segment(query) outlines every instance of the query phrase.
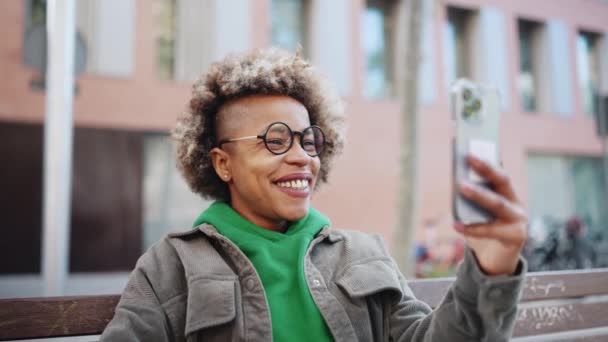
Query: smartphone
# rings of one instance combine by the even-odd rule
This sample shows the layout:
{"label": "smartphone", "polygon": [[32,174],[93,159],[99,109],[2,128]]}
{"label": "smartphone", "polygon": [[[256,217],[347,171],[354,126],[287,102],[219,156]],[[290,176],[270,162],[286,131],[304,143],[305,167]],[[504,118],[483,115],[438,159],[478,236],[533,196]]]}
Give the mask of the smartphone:
{"label": "smartphone", "polygon": [[461,181],[466,180],[491,190],[489,183],[470,168],[466,160],[466,155],[473,155],[493,165],[499,165],[499,130],[501,109],[498,89],[492,87],[479,85],[466,79],[458,79],[450,89],[450,101],[453,123],[454,121],[453,148],[453,188],[452,203],[454,219],[466,225],[472,224],[487,223],[495,219],[491,213],[461,195],[457,188]]}

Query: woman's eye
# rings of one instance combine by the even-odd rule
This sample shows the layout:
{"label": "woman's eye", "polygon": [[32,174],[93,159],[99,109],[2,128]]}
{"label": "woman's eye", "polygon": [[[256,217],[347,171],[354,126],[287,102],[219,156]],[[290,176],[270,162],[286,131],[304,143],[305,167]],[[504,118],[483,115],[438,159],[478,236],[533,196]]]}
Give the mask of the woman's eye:
{"label": "woman's eye", "polygon": [[315,148],[315,144],[314,141],[304,141],[303,144],[304,148],[307,149],[313,149]]}
{"label": "woman's eye", "polygon": [[268,141],[267,139],[267,144],[278,145],[283,145],[284,143],[284,139],[269,139]]}

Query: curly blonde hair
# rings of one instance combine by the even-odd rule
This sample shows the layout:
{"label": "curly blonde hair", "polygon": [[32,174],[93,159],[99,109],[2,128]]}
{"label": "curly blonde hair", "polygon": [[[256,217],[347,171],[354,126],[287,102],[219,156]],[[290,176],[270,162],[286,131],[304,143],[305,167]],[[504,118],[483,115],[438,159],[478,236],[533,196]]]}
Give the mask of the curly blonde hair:
{"label": "curly blonde hair", "polygon": [[321,163],[317,184],[321,184],[327,182],[332,159],[341,152],[343,145],[343,107],[341,99],[314,67],[301,57],[299,53],[293,54],[277,48],[267,48],[231,56],[211,65],[207,73],[203,74],[193,85],[192,94],[187,111],[181,115],[173,132],[173,136],[177,144],[177,166],[191,189],[205,198],[229,201],[230,197],[227,185],[216,174],[209,153],[217,144],[216,115],[221,107],[232,100],[253,95],[283,95],[296,99],[307,109],[311,124],[320,126],[325,133],[327,142],[323,153],[319,156]]}

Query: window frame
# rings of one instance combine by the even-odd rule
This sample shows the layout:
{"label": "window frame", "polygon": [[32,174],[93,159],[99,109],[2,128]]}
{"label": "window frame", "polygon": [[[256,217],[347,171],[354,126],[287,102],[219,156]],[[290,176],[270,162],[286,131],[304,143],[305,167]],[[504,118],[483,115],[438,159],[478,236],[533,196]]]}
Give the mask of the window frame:
{"label": "window frame", "polygon": [[[544,81],[544,72],[542,66],[542,61],[546,50],[545,33],[545,22],[538,20],[521,17],[516,18],[518,51],[518,70],[516,82],[517,92],[520,99],[520,108],[523,112],[532,114],[548,110],[548,94],[549,90]],[[529,34],[529,53],[530,72],[533,81],[532,86],[533,99],[534,103],[533,108],[526,108],[525,100],[521,84],[523,75],[522,40],[522,32]]]}
{"label": "window frame", "polygon": [[296,50],[301,46],[301,52],[305,58],[311,56],[310,50],[311,46],[310,39],[310,28],[311,24],[310,20],[311,7],[312,5],[311,0],[291,0],[299,2],[300,13],[297,17],[299,21],[297,25],[300,29],[298,33],[298,37],[299,41],[293,46],[286,46],[274,40],[275,23],[274,19],[275,17],[275,7],[276,1],[285,1],[283,0],[270,0],[269,9],[269,17],[270,21],[269,26],[270,45],[289,50]]}
{"label": "window frame", "polygon": [[[386,0],[366,0],[361,9],[361,32],[360,40],[363,63],[364,64],[362,94],[364,98],[375,100],[390,99],[396,97],[396,72],[397,68],[396,61],[397,48],[398,8],[401,4],[401,0],[396,1]],[[363,32],[368,30],[364,17],[371,8],[375,8],[381,13],[382,19],[382,69],[383,87],[382,91],[372,94],[368,88],[368,74],[371,70],[369,61],[370,57],[366,48],[365,36]]]}
{"label": "window frame", "polygon": [[[458,78],[466,78],[471,80],[475,80],[479,72],[476,67],[478,57],[476,47],[476,38],[479,27],[478,19],[479,15],[479,9],[452,5],[448,4],[445,8],[445,19],[443,31],[444,37],[444,59],[451,59],[449,62],[446,60],[445,66],[449,68],[453,67],[453,70],[445,70],[447,85],[448,89]],[[453,51],[446,51],[449,47],[453,47]],[[447,39],[451,39],[452,41],[448,46]],[[453,37],[447,35],[452,33]]]}
{"label": "window frame", "polygon": [[[603,66],[603,62],[601,56],[601,45],[604,38],[601,33],[592,30],[578,29],[576,32],[576,43],[575,43],[577,67],[577,86],[580,97],[580,110],[588,117],[596,117],[599,113],[600,109],[600,105],[599,101],[601,100],[600,92],[601,86],[601,71]],[[585,98],[585,85],[582,84],[581,66],[579,44],[581,38],[586,39],[589,45],[585,46],[589,49],[585,52],[588,60],[591,54],[596,63],[594,70],[591,67],[587,70],[589,74],[588,77],[591,78],[595,75],[597,78],[594,86],[591,79],[591,111],[588,110]]]}

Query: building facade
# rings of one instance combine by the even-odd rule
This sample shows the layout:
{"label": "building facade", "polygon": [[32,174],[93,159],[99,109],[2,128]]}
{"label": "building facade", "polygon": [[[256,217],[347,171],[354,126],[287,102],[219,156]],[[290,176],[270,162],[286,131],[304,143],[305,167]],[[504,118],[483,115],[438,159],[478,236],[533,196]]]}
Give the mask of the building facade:
{"label": "building facade", "polygon": [[[75,126],[70,263],[69,294],[119,292],[137,257],[170,229],[187,229],[198,213],[210,203],[190,193],[175,168],[168,132],[189,100],[191,83],[211,62],[233,52],[274,45],[293,50],[301,45],[304,55],[333,81],[347,103],[348,137],[344,153],[336,163],[328,184],[319,189],[313,204],[331,218],[334,226],[381,234],[390,245],[397,222],[400,120],[399,102],[395,95],[397,70],[404,66],[395,56],[400,43],[397,37],[397,0],[77,0],[77,28],[85,42],[87,65],[75,83],[74,122]],[[608,3],[598,0],[507,1],[503,0],[427,0],[423,9],[423,36],[419,95],[418,187],[415,232],[416,241],[448,260],[459,238],[451,230],[451,122],[448,97],[449,84],[459,76],[497,86],[502,96],[501,159],[530,214],[532,236],[542,242],[555,225],[577,215],[591,233],[608,240],[608,216],[602,159],[602,139],[596,134],[595,113],[600,112],[599,100],[608,95]],[[44,98],[42,74],[25,62],[37,25],[44,25],[44,0],[0,1],[0,135],[3,232],[6,237],[0,241],[0,296],[39,294],[42,170],[42,125],[44,121]]]}

